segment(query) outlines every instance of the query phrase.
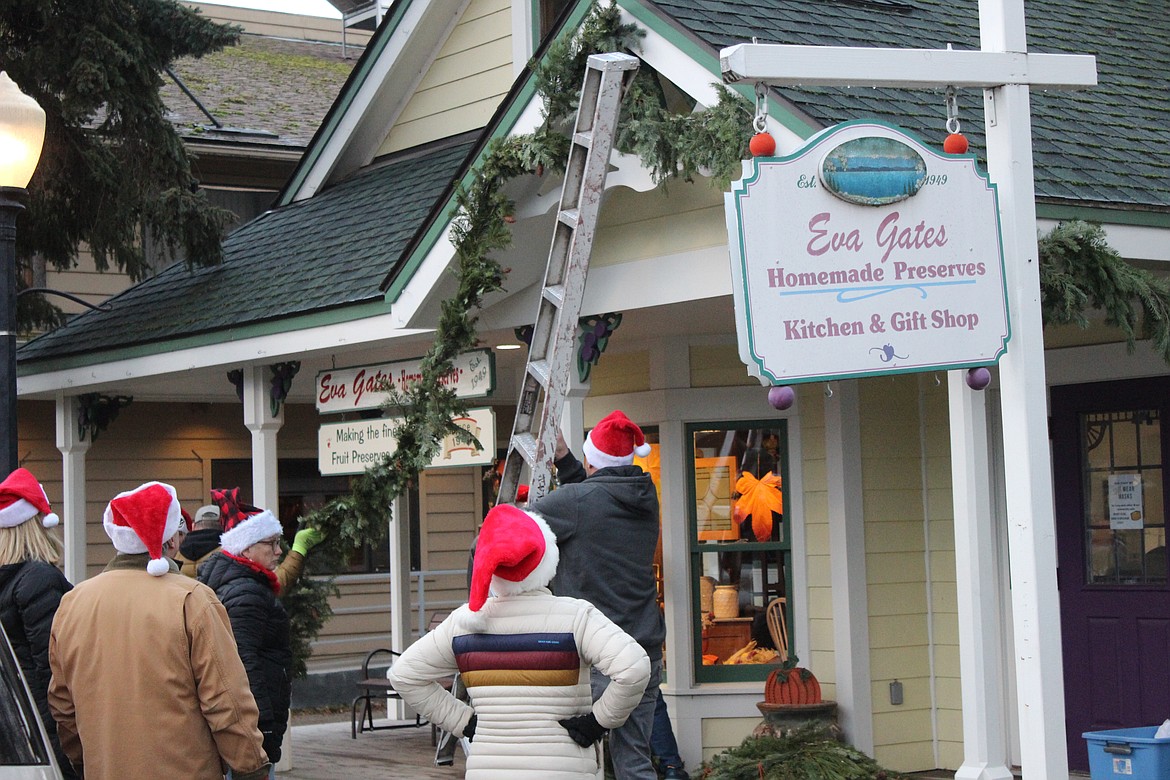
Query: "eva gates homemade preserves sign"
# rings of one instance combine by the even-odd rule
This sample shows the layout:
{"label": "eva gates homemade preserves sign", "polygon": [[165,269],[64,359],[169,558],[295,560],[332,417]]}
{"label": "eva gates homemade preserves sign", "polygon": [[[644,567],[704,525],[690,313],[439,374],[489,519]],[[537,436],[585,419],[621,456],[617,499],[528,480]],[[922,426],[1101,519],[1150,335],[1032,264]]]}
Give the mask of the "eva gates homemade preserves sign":
{"label": "eva gates homemade preserves sign", "polygon": [[1004,354],[1010,335],[995,187],[977,167],[974,155],[947,155],[932,151],[901,130],[871,120],[841,124],[813,137],[801,150],[788,157],[753,159],[744,163],[744,175],[725,196],[740,354],[750,373],[768,385],[994,364]]}

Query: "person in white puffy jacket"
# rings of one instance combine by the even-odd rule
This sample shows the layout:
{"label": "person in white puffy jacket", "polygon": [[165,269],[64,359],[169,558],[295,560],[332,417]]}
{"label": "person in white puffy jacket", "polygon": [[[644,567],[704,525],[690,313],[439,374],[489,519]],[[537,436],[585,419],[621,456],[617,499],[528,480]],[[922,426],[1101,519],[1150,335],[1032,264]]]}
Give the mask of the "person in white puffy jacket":
{"label": "person in white puffy jacket", "polygon": [[[600,740],[606,730],[620,726],[639,702],[649,680],[650,662],[643,648],[586,600],[554,596],[546,587],[554,575],[559,557],[555,537],[541,516],[508,505],[498,505],[487,514],[476,547],[469,602],[408,648],[390,669],[389,680],[406,702],[430,721],[472,741],[465,769],[467,780],[576,780],[601,776]],[[438,681],[460,672],[472,703],[457,700]],[[589,669],[594,666],[611,679],[601,698],[592,701]]]}

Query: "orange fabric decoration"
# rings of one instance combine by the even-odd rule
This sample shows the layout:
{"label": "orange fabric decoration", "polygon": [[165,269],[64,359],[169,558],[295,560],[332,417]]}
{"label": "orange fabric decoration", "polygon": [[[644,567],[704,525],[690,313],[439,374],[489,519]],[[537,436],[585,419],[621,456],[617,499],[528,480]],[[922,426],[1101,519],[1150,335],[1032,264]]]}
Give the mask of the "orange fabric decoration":
{"label": "orange fabric decoration", "polygon": [[753,533],[757,541],[764,542],[770,540],[773,524],[772,513],[783,514],[783,501],[780,477],[769,471],[761,480],[744,471],[736,483],[735,489],[740,496],[735,503],[735,516],[751,517]]}

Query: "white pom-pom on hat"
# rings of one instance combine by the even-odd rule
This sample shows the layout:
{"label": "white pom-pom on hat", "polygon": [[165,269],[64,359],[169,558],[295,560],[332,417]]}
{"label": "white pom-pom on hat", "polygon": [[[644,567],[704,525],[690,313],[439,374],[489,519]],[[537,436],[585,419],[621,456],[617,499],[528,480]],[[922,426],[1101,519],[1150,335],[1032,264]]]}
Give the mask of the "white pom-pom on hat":
{"label": "white pom-pom on hat", "polygon": [[60,519],[56,513],[51,512],[43,516],[42,523],[45,528],[51,528],[59,525]]}

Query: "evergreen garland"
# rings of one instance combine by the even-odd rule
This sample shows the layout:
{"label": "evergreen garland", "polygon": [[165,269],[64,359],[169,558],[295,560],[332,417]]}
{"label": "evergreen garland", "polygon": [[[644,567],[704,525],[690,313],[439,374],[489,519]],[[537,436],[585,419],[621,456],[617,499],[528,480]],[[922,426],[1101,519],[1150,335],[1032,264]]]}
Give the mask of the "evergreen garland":
{"label": "evergreen garland", "polygon": [[[383,409],[402,420],[395,429],[397,451],[352,479],[351,492],[302,517],[300,525],[324,530],[326,537],[306,561],[307,573],[337,571],[354,551],[384,539],[393,501],[413,486],[420,471],[430,464],[445,436],[452,435],[461,441],[475,441],[451,419],[466,414],[467,406],[440,380],[452,370],[454,358],[477,344],[476,315],[486,295],[501,289],[506,273],[490,253],[510,247],[513,204],[503,192],[505,183],[523,174],[563,170],[568,153],[567,129],[572,127],[588,55],[623,49],[635,51],[644,31],[620,21],[620,13],[614,3],[594,7],[577,34],[552,44],[534,77],[544,108],[544,124],[532,134],[492,139],[466,187],[458,186],[452,231],[458,291],[443,303],[434,342],[420,363],[420,380],[388,400]],[[727,181],[739,171],[751,135],[752,103],[727,90],[717,105],[698,113],[677,116],[668,112],[654,72],[644,64],[636,77],[618,127],[618,149],[637,153],[659,182],[678,175],[690,180],[699,170],[709,171],[720,181]],[[332,613],[327,597],[336,590],[330,581],[305,576],[283,598],[293,623],[295,664],[303,676],[310,643]]]}
{"label": "evergreen garland", "polygon": [[1129,264],[1107,244],[1102,226],[1078,220],[1061,223],[1039,240],[1040,274],[1042,316],[1045,325],[1075,325],[1086,329],[1090,324],[1084,312],[1089,307],[1103,311],[1107,325],[1119,328],[1132,354],[1139,338],[1150,338],[1153,347],[1166,362],[1170,362],[1170,284],[1147,271]]}
{"label": "evergreen garland", "polygon": [[849,745],[832,738],[823,726],[812,724],[780,736],[766,735],[748,737],[739,745],[714,756],[711,761],[703,764],[697,776],[703,780],[826,780],[896,780],[904,776],[884,769],[868,756]]}
{"label": "evergreen garland", "polygon": [[[506,272],[490,254],[511,246],[510,222],[515,207],[502,190],[507,182],[524,174],[563,170],[568,151],[567,129],[571,127],[589,54],[620,50],[636,51],[645,31],[621,22],[619,10],[612,4],[594,7],[576,35],[553,42],[533,76],[546,119],[533,134],[492,139],[467,185],[457,187],[452,235],[458,291],[443,304],[434,342],[421,362],[421,380],[390,399],[383,408],[402,419],[396,428],[397,451],[352,479],[351,492],[304,516],[300,525],[324,530],[326,539],[306,562],[310,572],[336,571],[355,550],[384,539],[393,500],[411,488],[449,434],[464,442],[474,439],[451,419],[466,414],[467,405],[439,380],[452,369],[455,356],[477,345],[476,316],[485,296],[501,289]],[[1042,304],[1045,324],[1089,324],[1082,313],[1086,305],[1104,309],[1108,322],[1121,328],[1131,349],[1140,334],[1152,336],[1156,350],[1170,363],[1170,287],[1148,273],[1128,265],[1105,243],[1102,228],[1082,222],[1064,223],[1040,241]],[[678,177],[690,182],[700,172],[722,187],[739,175],[752,132],[753,103],[730,90],[720,89],[718,103],[699,112],[671,112],[655,71],[643,63],[626,96],[615,145],[620,151],[637,155],[658,184]],[[327,598],[335,590],[330,582],[303,577],[285,598],[293,620],[298,669],[303,671],[309,645],[331,613]]]}

